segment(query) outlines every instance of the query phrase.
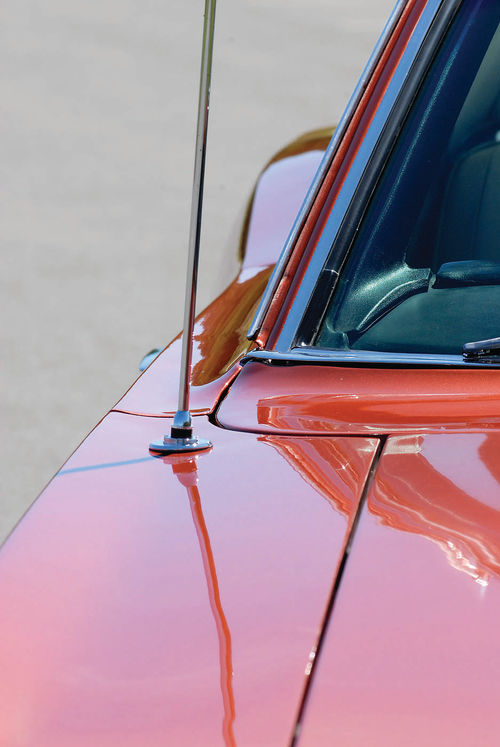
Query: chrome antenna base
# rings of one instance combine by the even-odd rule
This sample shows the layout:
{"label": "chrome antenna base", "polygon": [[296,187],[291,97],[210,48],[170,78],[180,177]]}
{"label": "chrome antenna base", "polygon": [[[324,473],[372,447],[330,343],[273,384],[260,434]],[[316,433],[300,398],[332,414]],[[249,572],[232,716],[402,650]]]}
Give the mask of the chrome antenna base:
{"label": "chrome antenna base", "polygon": [[194,438],[174,438],[165,436],[163,441],[156,441],[149,444],[149,449],[152,453],[162,455],[189,453],[198,452],[212,448],[212,444],[209,440]]}
{"label": "chrome antenna base", "polygon": [[180,410],[175,414],[172,426],[170,436],[164,436],[163,440],[150,443],[149,449],[154,453],[163,455],[196,452],[206,450],[212,447],[212,443],[208,440],[204,439],[199,439],[193,436],[192,420],[189,411],[184,410]]}

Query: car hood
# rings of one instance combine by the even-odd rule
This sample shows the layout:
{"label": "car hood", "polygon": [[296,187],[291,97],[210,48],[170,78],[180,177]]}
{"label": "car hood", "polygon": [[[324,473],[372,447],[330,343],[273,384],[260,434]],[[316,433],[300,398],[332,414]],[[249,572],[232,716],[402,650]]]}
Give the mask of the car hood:
{"label": "car hood", "polygon": [[0,744],[81,745],[248,744],[285,744],[290,738],[305,682],[337,574],[378,445],[375,437],[287,437],[229,432],[212,426],[205,417],[197,417],[197,432],[212,438],[214,449],[196,458],[152,458],[147,445],[169,428],[169,420],[112,412],[102,421],[53,480],[3,547],[0,556],[0,592],[2,600]]}
{"label": "car hood", "polygon": [[[340,392],[319,419],[319,397],[313,413],[294,406],[278,389],[256,420],[232,408],[239,389],[231,390],[218,414],[257,431],[234,431],[213,425],[205,416],[195,417],[197,434],[212,439],[214,449],[195,458],[152,458],[147,445],[169,430],[170,419],[112,412],[99,424],[39,498],[0,551],[0,590],[2,601],[0,743],[30,745],[240,744],[286,744],[297,727],[300,744],[350,744],[495,743],[499,724],[496,691],[500,654],[496,624],[500,614],[500,437],[495,410],[488,421],[488,388],[464,400],[457,416],[447,400],[412,408],[413,419],[405,428],[389,386],[384,400],[356,399],[346,433],[339,433],[346,411]],[[314,432],[296,435],[298,425]]]}

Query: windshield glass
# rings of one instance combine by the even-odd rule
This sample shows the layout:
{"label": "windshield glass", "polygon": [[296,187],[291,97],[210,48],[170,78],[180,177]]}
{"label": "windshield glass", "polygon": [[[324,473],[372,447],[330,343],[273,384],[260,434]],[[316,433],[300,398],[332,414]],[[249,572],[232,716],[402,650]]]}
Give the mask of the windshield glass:
{"label": "windshield glass", "polygon": [[343,267],[341,275],[314,344],[326,348],[412,353],[460,354],[465,342],[500,336],[500,28],[500,2],[471,0],[464,3],[424,82],[376,190]]}

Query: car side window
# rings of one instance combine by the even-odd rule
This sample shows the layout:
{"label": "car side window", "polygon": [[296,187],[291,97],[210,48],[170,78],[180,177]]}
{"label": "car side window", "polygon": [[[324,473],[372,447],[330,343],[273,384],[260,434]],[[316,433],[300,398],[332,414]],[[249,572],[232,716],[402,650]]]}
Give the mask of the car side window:
{"label": "car side window", "polygon": [[460,354],[465,342],[500,336],[500,100],[500,3],[465,1],[427,75],[369,205],[359,231],[346,258],[341,275],[314,344],[324,348],[406,353]]}

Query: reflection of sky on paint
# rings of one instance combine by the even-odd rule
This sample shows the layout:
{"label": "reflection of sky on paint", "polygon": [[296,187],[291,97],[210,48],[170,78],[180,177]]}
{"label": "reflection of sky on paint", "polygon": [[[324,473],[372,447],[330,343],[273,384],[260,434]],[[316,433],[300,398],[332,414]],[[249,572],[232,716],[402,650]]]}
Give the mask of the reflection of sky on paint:
{"label": "reflection of sky on paint", "polygon": [[102,469],[125,466],[144,462],[156,459],[157,458],[151,455],[150,456],[122,461],[102,463],[96,464],[63,469],[58,472],[56,476],[57,477],[67,474],[91,471]]}
{"label": "reflection of sky on paint", "polygon": [[482,460],[479,454],[479,449],[488,437],[484,434],[467,434],[466,441],[466,449],[460,448],[461,439],[450,436],[427,436],[422,443],[422,454],[432,466],[467,494],[496,510],[500,510],[500,484],[492,474]]}
{"label": "reflection of sky on paint", "polygon": [[252,278],[260,272],[268,267],[268,265],[257,265],[259,266],[254,266],[243,268],[238,276],[238,281],[240,284]]}

